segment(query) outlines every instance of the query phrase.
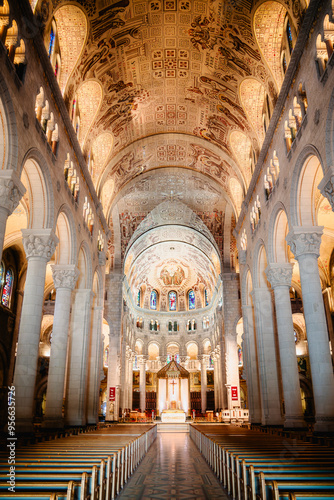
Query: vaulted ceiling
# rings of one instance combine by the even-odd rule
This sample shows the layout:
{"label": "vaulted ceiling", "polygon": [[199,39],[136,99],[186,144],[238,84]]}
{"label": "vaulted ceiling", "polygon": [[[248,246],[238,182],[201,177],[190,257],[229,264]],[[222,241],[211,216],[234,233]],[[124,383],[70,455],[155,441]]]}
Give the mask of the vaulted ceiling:
{"label": "vaulted ceiling", "polygon": [[236,251],[232,231],[251,178],[251,158],[256,158],[264,139],[263,114],[266,105],[272,113],[284,76],[281,63],[287,16],[291,27],[291,35],[295,40],[306,5],[306,0],[259,1],[245,0],[104,0],[71,2],[59,0],[37,0],[34,11],[43,19],[45,43],[48,48],[52,22],[56,23],[61,61],[59,83],[71,117],[75,104],[80,116],[79,142],[87,161],[91,161],[91,175],[113,235],[109,243],[109,251],[115,264],[123,263],[126,249],[133,232],[154,207],[166,200],[184,202],[199,216],[215,237],[223,267],[229,267]]}

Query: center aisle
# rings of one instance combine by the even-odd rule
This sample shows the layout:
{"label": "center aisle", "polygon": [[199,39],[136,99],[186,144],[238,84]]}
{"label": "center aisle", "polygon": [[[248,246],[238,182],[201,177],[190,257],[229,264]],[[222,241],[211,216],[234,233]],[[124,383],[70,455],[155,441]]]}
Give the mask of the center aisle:
{"label": "center aisle", "polygon": [[118,498],[132,500],[181,500],[199,500],[206,499],[229,500],[228,496],[196,447],[190,438],[188,433],[158,433],[157,438],[144,458],[122,491]]}

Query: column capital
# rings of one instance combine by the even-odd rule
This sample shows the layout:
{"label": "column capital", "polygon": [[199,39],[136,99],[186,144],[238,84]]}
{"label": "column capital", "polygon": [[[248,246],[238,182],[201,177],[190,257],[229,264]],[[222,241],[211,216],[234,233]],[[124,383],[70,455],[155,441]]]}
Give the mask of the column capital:
{"label": "column capital", "polygon": [[23,240],[23,244],[27,260],[28,258],[35,257],[39,257],[45,259],[49,261],[54,253],[57,243],[58,245],[59,240],[55,234],[51,229],[21,229]]}
{"label": "column capital", "polygon": [[268,279],[273,289],[279,286],[283,286],[290,287],[292,278],[293,267],[294,265],[290,263],[278,264],[280,263],[270,263],[265,270]]}
{"label": "column capital", "polygon": [[67,288],[73,290],[80,273],[78,269],[77,269],[75,265],[55,265],[51,266],[54,285],[56,289],[61,288]]}
{"label": "column capital", "polygon": [[291,249],[292,252],[297,259],[300,255],[308,254],[314,254],[319,258],[320,252],[321,237],[323,233],[323,226],[302,226],[300,227],[293,227],[287,236],[286,240]]}
{"label": "column capital", "polygon": [[9,216],[16,209],[18,205],[20,200],[26,191],[26,189],[20,180],[18,176],[14,170],[0,170],[0,207],[1,207],[8,211]]}
{"label": "column capital", "polygon": [[206,364],[208,362],[210,355],[208,354],[201,354],[203,355],[198,355],[197,357],[199,361],[201,361],[202,364]]}
{"label": "column capital", "polygon": [[330,204],[333,211],[334,211],[334,167],[332,166],[331,166],[326,173],[321,181],[318,186],[318,188],[321,192],[323,196],[327,198]]}
{"label": "column capital", "polygon": [[137,362],[140,364],[145,365],[148,358],[148,356],[144,355],[137,355]]}

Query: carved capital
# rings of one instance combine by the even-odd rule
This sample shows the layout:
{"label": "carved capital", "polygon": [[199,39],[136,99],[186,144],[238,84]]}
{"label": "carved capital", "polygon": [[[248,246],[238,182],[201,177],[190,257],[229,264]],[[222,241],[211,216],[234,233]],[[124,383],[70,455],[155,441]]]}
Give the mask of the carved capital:
{"label": "carved capital", "polygon": [[27,260],[28,258],[35,257],[39,257],[44,259],[48,262],[51,258],[59,241],[57,237],[52,230],[48,229],[42,230],[32,230],[22,230],[23,244]]}
{"label": "carved capital", "polygon": [[296,258],[302,255],[307,254],[314,254],[319,258],[320,250],[321,238],[323,231],[323,226],[312,226],[310,227],[294,227],[292,231],[290,231],[286,238],[286,240]]}
{"label": "carved capital", "polygon": [[4,170],[0,172],[0,207],[1,207],[7,210],[9,215],[16,209],[22,197],[26,190],[22,183],[19,179],[16,173],[12,170]]}
{"label": "carved capital", "polygon": [[80,273],[78,269],[73,265],[52,265],[52,271],[53,281],[56,289],[61,288],[67,288],[73,290]]}
{"label": "carved capital", "polygon": [[269,264],[265,271],[268,279],[273,289],[279,286],[285,286],[290,287],[292,278],[293,266],[294,265],[290,263],[282,264],[271,263],[273,264]]}
{"label": "carved capital", "polygon": [[318,186],[318,188],[321,192],[323,196],[327,198],[330,204],[333,211],[334,211],[334,167],[330,167],[329,169],[321,181]]}

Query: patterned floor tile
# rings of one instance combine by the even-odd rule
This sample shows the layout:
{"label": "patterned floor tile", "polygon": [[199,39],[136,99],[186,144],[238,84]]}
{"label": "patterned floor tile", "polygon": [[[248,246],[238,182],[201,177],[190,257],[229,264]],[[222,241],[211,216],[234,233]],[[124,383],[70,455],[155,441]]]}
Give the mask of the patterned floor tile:
{"label": "patterned floor tile", "polygon": [[228,496],[192,441],[187,433],[159,433],[156,440],[131,478],[118,497],[123,500],[219,500],[229,500]]}

